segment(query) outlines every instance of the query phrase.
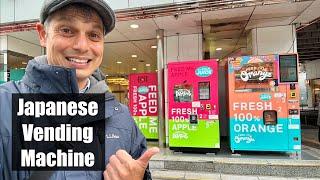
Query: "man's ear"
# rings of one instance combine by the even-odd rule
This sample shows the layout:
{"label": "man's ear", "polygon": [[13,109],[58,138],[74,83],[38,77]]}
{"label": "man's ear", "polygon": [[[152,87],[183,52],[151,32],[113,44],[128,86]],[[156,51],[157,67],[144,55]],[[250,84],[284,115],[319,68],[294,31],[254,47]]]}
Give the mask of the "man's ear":
{"label": "man's ear", "polygon": [[47,39],[45,28],[43,24],[39,23],[38,24],[37,22],[36,27],[37,30],[40,43],[41,46],[46,47],[46,37]]}

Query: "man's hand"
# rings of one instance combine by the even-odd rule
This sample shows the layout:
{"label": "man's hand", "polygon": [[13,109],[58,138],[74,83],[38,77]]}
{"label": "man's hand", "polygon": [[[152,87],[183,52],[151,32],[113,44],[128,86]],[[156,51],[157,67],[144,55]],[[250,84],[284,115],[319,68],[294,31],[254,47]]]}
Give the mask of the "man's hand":
{"label": "man's hand", "polygon": [[142,180],[144,176],[145,170],[147,168],[149,161],[153,155],[157,154],[160,150],[156,147],[155,147],[148,149],[139,159],[135,160],[125,151],[123,150],[118,150],[115,155],[112,155],[109,160],[109,163],[106,167],[106,169],[103,174],[105,180]]}

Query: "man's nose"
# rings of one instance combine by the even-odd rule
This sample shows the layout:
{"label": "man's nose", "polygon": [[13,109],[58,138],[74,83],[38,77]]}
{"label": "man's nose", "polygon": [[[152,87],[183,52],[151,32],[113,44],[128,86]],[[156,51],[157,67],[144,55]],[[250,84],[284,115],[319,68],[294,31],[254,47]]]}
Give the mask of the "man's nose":
{"label": "man's nose", "polygon": [[82,34],[79,34],[75,41],[73,48],[74,49],[82,53],[87,52],[89,48],[88,40],[86,36],[87,35],[80,33]]}

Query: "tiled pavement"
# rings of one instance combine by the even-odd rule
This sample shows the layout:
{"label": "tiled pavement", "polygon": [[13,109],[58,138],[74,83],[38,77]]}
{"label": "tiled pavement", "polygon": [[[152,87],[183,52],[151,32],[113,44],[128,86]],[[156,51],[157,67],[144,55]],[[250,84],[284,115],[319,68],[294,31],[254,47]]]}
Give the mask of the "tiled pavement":
{"label": "tiled pavement", "polygon": [[230,174],[210,173],[199,172],[179,171],[170,171],[158,170],[154,170],[153,169],[152,174],[154,180],[308,180],[319,180],[320,178],[305,178],[289,177],[269,176],[250,176],[240,175]]}

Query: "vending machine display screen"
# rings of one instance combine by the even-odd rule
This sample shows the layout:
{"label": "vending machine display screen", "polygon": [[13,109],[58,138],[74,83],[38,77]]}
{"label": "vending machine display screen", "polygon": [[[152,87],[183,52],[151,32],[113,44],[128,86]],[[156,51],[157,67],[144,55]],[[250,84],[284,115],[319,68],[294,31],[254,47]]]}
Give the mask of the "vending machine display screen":
{"label": "vending machine display screen", "polygon": [[279,55],[279,61],[280,79],[280,83],[287,83],[294,82],[298,82],[298,72],[297,55],[295,54],[291,54],[293,55]]}
{"label": "vending machine display screen", "polygon": [[210,82],[199,82],[198,84],[199,96],[199,100],[210,100]]}
{"label": "vending machine display screen", "polygon": [[192,102],[193,100],[193,89],[192,85],[188,84],[179,84],[174,86],[174,101],[177,102]]}

